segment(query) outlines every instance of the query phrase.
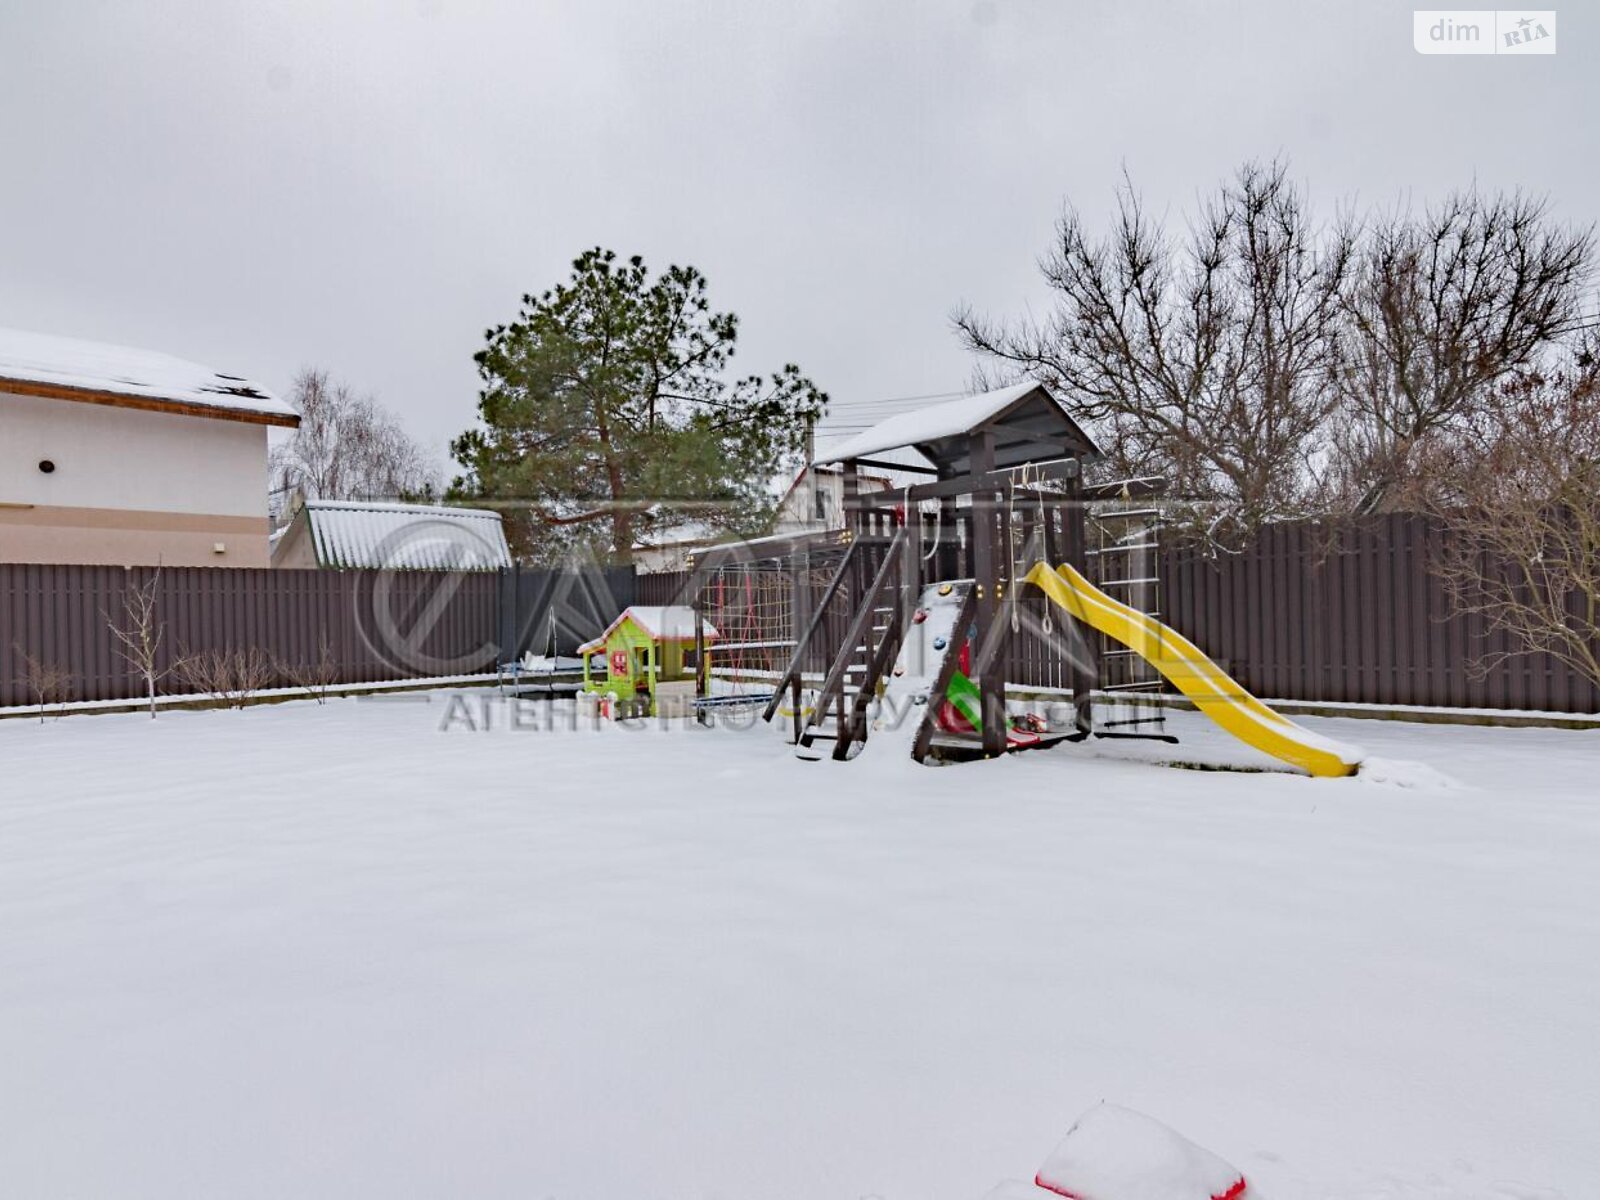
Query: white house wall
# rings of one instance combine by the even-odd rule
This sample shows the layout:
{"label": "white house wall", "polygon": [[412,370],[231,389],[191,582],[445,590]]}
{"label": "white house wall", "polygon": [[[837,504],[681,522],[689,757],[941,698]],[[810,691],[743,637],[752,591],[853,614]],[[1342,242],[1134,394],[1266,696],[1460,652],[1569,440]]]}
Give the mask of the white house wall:
{"label": "white house wall", "polygon": [[[12,394],[0,392],[0,561],[27,562],[268,566],[266,498],[267,430],[263,425]],[[45,460],[55,465],[49,474],[39,468]]]}

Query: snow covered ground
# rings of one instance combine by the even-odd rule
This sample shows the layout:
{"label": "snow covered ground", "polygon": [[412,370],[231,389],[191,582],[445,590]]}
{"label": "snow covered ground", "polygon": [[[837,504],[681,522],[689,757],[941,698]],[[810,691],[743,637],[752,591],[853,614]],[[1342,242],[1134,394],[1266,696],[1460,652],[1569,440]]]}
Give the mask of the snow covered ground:
{"label": "snow covered ground", "polygon": [[[769,730],[470,731],[441,694],[224,711],[0,723],[0,1194],[20,1197],[493,1197],[574,1200],[976,1200],[1003,1178],[1029,1178],[1075,1116],[1103,1098],[1150,1113],[1236,1164],[1273,1200],[1521,1200],[1592,1195],[1600,1165],[1600,733],[1306,721],[1377,756],[1376,770],[1354,781],[1182,770],[1131,761],[1149,749],[1100,744],[936,770],[870,750],[854,764],[796,762]],[[1200,717],[1178,717],[1188,762],[1225,755]]]}

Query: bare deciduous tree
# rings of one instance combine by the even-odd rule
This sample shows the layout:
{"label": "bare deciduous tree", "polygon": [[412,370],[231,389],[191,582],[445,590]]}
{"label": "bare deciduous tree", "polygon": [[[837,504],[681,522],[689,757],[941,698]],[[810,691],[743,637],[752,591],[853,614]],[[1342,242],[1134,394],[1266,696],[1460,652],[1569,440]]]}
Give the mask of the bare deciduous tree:
{"label": "bare deciduous tree", "polygon": [[17,679],[26,689],[38,707],[40,722],[43,723],[48,705],[63,703],[74,676],[60,665],[27,651],[15,642],[13,648],[23,664],[23,673]]}
{"label": "bare deciduous tree", "polygon": [[193,691],[206,695],[228,707],[243,708],[256,693],[273,684],[277,678],[275,666],[270,656],[257,647],[244,649],[209,650],[191,654],[185,652],[174,666],[174,673]]}
{"label": "bare deciduous tree", "polygon": [[1001,372],[1043,376],[1091,420],[1118,473],[1164,475],[1177,495],[1218,506],[1243,528],[1295,512],[1361,513],[1415,506],[1414,489],[1436,464],[1435,441],[1445,448],[1473,423],[1499,387],[1521,373],[1550,370],[1569,345],[1595,266],[1594,230],[1559,224],[1542,198],[1466,190],[1418,214],[1404,208],[1320,226],[1281,162],[1241,167],[1177,237],[1148,213],[1125,183],[1109,236],[1097,241],[1076,212],[1068,212],[1042,268],[1056,303],[1044,322],[995,323],[961,311],[956,322],[967,344]]}
{"label": "bare deciduous tree", "polygon": [[1600,685],[1600,360],[1586,352],[1557,376],[1530,375],[1503,386],[1479,406],[1478,420],[1444,445],[1434,444],[1427,473],[1435,485],[1428,502],[1449,533],[1437,567],[1458,610],[1481,614],[1489,629],[1509,632],[1515,649],[1480,656],[1472,666],[1482,674],[1513,654],[1539,650]]}
{"label": "bare deciduous tree", "polygon": [[302,420],[293,437],[272,453],[273,490],[286,492],[298,488],[309,498],[334,500],[413,497],[436,494],[440,480],[421,448],[404,432],[397,420],[370,395],[359,395],[345,383],[332,379],[326,370],[305,369],[297,376],[290,399]]}
{"label": "bare deciduous tree", "polygon": [[997,324],[963,310],[955,319],[967,345],[1005,370],[1045,377],[1093,422],[1119,473],[1167,475],[1180,496],[1222,506],[1244,527],[1299,510],[1309,490],[1309,460],[1333,408],[1326,377],[1334,362],[1340,299],[1352,257],[1353,232],[1347,220],[1323,227],[1315,221],[1303,190],[1289,180],[1285,163],[1245,164],[1214,196],[1180,242],[1149,217],[1129,184],[1121,189],[1111,236],[1096,242],[1075,210],[1060,222],[1057,243],[1041,266],[1057,303],[1045,323]]}
{"label": "bare deciduous tree", "polygon": [[1475,420],[1498,386],[1518,370],[1538,367],[1574,323],[1593,270],[1593,231],[1560,226],[1551,219],[1547,202],[1520,194],[1488,196],[1474,190],[1459,193],[1417,217],[1399,210],[1370,222],[1345,298],[1343,362],[1336,378],[1340,402],[1334,485],[1346,508],[1364,514],[1392,506],[1428,458],[1427,441],[1436,434],[1460,433]]}
{"label": "bare deciduous tree", "polygon": [[324,632],[319,638],[318,658],[310,662],[280,657],[275,661],[278,674],[316,699],[319,705],[326,703],[335,685],[340,682],[339,665],[327,636]]}
{"label": "bare deciduous tree", "polygon": [[160,662],[160,651],[166,627],[157,614],[160,571],[159,566],[145,583],[125,591],[123,618],[121,622],[103,613],[108,628],[116,642],[117,653],[144,682],[151,719],[157,714],[156,698],[158,684],[168,671]]}

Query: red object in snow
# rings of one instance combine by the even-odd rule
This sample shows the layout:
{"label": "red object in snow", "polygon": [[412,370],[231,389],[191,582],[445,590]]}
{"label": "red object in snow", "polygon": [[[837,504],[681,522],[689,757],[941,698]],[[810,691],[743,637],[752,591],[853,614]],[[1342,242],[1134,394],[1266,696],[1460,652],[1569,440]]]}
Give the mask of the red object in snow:
{"label": "red object in snow", "polygon": [[1036,1186],[1074,1200],[1245,1200],[1249,1187],[1243,1174],[1226,1161],[1150,1117],[1125,1108],[1102,1103],[1078,1120],[1035,1177]]}
{"label": "red object in snow", "polygon": [[936,723],[939,728],[947,732],[965,734],[974,732],[974,726],[947,700],[941,704],[936,717]]}

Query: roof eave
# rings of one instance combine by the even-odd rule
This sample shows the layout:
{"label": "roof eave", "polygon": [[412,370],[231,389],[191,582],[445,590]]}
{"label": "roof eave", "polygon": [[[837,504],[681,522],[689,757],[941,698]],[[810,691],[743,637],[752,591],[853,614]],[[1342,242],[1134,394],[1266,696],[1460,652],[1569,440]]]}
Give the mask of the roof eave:
{"label": "roof eave", "polygon": [[1104,458],[1104,451],[1093,437],[1060,402],[1044,383],[1036,383],[1034,387],[984,422],[984,427],[1003,423],[1003,420],[1032,400],[1036,393],[1042,393],[1046,401],[1057,410],[1070,427],[1072,431],[1089,449],[1088,457],[1092,459]]}
{"label": "roof eave", "polygon": [[285,428],[297,428],[302,420],[297,414],[208,405],[192,401],[62,385],[0,376],[0,392],[146,411],[153,411]]}
{"label": "roof eave", "polygon": [[[888,444],[870,438],[871,430],[851,441],[864,444],[847,455],[834,451],[816,461],[814,465],[832,464],[865,459],[899,450],[911,450],[936,466],[940,461],[939,448],[989,428],[1004,427],[1005,420],[1023,407],[1041,398],[1064,420],[1072,439],[1080,442],[1086,449],[1081,456],[1091,462],[1104,458],[1104,452],[1092,436],[1057,399],[1046,384],[1032,380],[1017,395],[974,425],[931,438]],[[907,414],[896,414],[880,424],[887,424],[901,420]]]}

